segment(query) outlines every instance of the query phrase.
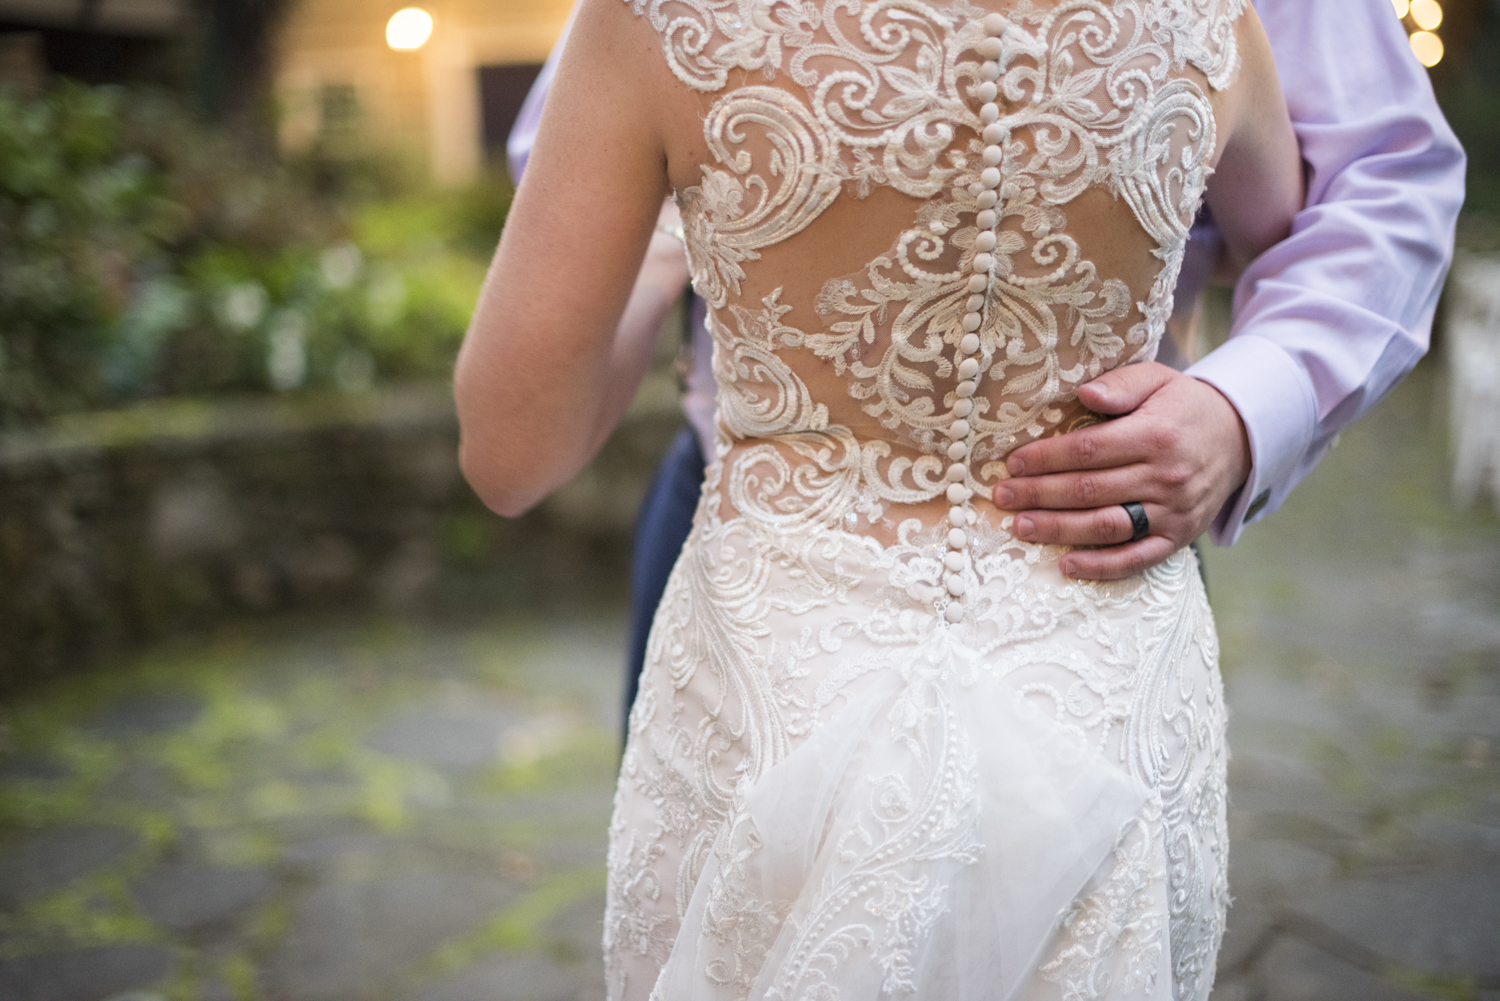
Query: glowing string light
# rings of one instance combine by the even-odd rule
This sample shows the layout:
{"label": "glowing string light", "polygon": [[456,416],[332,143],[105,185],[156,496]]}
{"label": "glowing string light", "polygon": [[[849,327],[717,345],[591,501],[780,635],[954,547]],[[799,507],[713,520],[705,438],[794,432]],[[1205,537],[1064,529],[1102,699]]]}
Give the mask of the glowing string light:
{"label": "glowing string light", "polygon": [[1444,53],[1444,47],[1441,40],[1437,35],[1427,31],[1416,31],[1410,37],[1410,43],[1413,51],[1417,58],[1424,66],[1429,67],[1435,66],[1442,58]]}
{"label": "glowing string light", "polygon": [[1409,0],[1392,0],[1396,15],[1400,19],[1405,18],[1409,11],[1410,4]]}
{"label": "glowing string light", "polygon": [[1442,8],[1436,0],[1410,0],[1410,15],[1419,28],[1426,31],[1432,31],[1441,24],[1443,17]]}

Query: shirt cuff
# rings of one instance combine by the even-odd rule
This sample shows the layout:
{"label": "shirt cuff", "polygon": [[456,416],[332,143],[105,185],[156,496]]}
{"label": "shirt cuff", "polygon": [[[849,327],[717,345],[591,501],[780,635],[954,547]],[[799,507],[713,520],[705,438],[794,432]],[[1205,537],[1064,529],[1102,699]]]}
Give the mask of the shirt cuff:
{"label": "shirt cuff", "polygon": [[1290,490],[1299,461],[1312,444],[1319,418],[1316,397],[1308,374],[1277,343],[1249,332],[1232,337],[1185,372],[1217,388],[1234,406],[1244,424],[1250,444],[1251,469],[1243,487],[1228,499],[1211,526],[1210,536],[1216,544],[1226,546],[1237,540],[1245,525],[1276,509]]}

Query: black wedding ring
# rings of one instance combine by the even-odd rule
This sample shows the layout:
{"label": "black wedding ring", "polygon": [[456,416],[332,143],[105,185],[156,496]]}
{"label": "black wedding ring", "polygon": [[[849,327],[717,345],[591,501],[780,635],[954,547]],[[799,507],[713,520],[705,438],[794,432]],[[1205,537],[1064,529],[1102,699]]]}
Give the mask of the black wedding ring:
{"label": "black wedding ring", "polygon": [[1143,506],[1140,502],[1127,502],[1120,505],[1130,517],[1132,525],[1132,535],[1129,541],[1133,543],[1145,538],[1149,534],[1150,528],[1149,520]]}

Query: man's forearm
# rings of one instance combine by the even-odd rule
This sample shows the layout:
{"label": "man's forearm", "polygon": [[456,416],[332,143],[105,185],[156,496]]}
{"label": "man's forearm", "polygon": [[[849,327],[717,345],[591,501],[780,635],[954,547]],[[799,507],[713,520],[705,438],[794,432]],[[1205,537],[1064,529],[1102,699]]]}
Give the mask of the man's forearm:
{"label": "man's forearm", "polygon": [[[1381,0],[1259,0],[1256,7],[1267,29],[1308,173],[1308,202],[1287,238],[1252,262],[1236,284],[1234,324],[1229,342],[1187,370],[1212,385],[1235,405],[1247,429],[1253,460],[1248,482],[1216,518],[1212,536],[1223,545],[1234,541],[1245,523],[1273,510],[1316,464],[1337,432],[1365,412],[1407,374],[1426,351],[1432,318],[1451,256],[1453,229],[1462,199],[1464,156],[1435,103],[1425,72],[1411,55],[1404,31]],[[1348,51],[1361,52],[1359,66],[1349,63]],[[1360,67],[1380,67],[1366,79]]]}

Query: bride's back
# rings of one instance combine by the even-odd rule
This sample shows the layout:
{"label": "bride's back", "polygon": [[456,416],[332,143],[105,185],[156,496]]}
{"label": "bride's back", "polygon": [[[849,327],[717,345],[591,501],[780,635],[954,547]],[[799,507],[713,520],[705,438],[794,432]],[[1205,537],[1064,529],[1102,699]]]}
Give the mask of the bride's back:
{"label": "bride's back", "polygon": [[[828,450],[823,473],[859,460],[863,492],[897,504],[927,501],[946,488],[954,459],[964,460],[970,487],[993,481],[1011,448],[1077,423],[1076,387],[1114,366],[1153,356],[1167,316],[1183,247],[1215,156],[1214,96],[1238,68],[1234,22],[1243,0],[1134,0],[939,6],[914,0],[714,3],[710,0],[657,0],[635,5],[660,37],[660,52],[676,77],[705,98],[694,121],[678,113],[664,127],[698,293],[709,301],[721,392],[720,423],[730,442],[791,438],[793,451]],[[761,475],[756,489],[790,509],[798,486]]]}

